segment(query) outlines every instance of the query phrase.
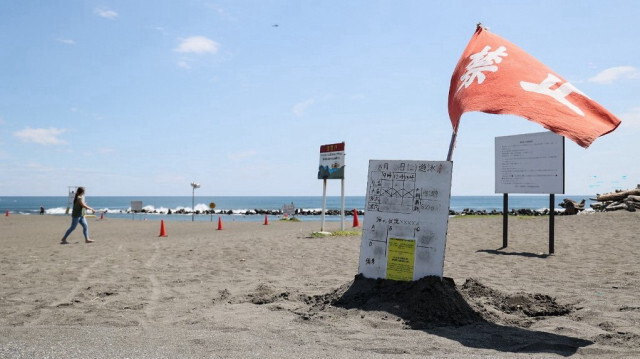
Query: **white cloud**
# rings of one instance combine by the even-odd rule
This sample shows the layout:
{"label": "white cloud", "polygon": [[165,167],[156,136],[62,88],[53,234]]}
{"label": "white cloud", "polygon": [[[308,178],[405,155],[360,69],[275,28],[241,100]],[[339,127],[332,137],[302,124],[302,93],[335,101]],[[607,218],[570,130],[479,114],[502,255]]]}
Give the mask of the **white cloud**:
{"label": "white cloud", "polygon": [[112,10],[110,10],[102,8],[98,8],[94,10],[94,13],[101,17],[108,19],[113,20],[118,17],[118,13]]}
{"label": "white cloud", "polygon": [[58,136],[66,132],[66,129],[48,128],[41,128],[33,129],[28,127],[20,131],[15,132],[14,136],[18,138],[24,142],[29,142],[36,143],[44,145],[63,145],[67,144],[67,142],[58,138]]}
{"label": "white cloud", "polygon": [[589,78],[587,81],[602,84],[610,84],[620,79],[636,79],[640,78],[640,71],[636,68],[632,66],[619,66],[606,69],[599,73],[593,77]]}
{"label": "white cloud", "polygon": [[232,153],[227,155],[230,160],[237,161],[252,157],[259,153],[258,152],[254,150],[247,150],[247,151]]}
{"label": "white cloud", "polygon": [[112,10],[110,10],[102,8],[98,8],[92,11],[97,15],[106,19],[113,20],[118,17],[118,13]]}
{"label": "white cloud", "polygon": [[309,99],[302,102],[298,103],[294,105],[293,110],[294,114],[299,117],[304,115],[309,107],[315,103],[315,99]]}
{"label": "white cloud", "polygon": [[205,53],[210,53],[214,54],[217,52],[220,45],[216,42],[203,36],[193,36],[182,40],[178,47],[173,51],[184,53],[194,53],[198,54]]}
{"label": "white cloud", "polygon": [[191,68],[190,64],[186,61],[184,60],[180,60],[177,65],[182,68],[185,69],[189,69]]}
{"label": "white cloud", "polygon": [[57,40],[57,41],[65,44],[71,45],[75,45],[75,41],[71,39],[64,39],[60,38],[58,39]]}

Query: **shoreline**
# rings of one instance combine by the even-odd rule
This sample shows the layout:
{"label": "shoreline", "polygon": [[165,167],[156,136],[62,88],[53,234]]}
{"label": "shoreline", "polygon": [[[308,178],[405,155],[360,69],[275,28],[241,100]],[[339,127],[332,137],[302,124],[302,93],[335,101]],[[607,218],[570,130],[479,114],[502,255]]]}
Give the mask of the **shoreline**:
{"label": "shoreline", "polygon": [[[322,196],[294,197],[285,196],[279,197],[270,196],[260,197],[209,197],[205,196],[195,198],[195,209],[201,212],[210,211],[210,202],[214,202],[216,214],[230,211],[237,213],[251,211],[278,213],[282,211],[285,204],[293,203],[298,211],[318,213],[322,210]],[[187,196],[169,197],[124,197],[120,196],[110,197],[91,196],[86,199],[90,205],[98,210],[112,212],[131,211],[130,203],[135,200],[142,200],[144,211],[163,213],[181,211],[192,212],[192,198]],[[37,214],[42,205],[48,214],[64,214],[68,205],[68,198],[60,196],[56,197],[33,197],[0,197],[0,209],[3,214],[7,209],[14,213],[28,213]],[[450,202],[450,209],[460,212],[465,209],[484,210],[502,210],[503,202],[502,196],[452,196]],[[511,195],[508,208],[520,209],[525,208],[539,210],[550,207],[548,197],[543,195]],[[346,212],[350,212],[354,209],[361,211],[365,210],[365,196],[346,196],[344,207]],[[325,209],[338,212],[341,208],[340,197],[328,196]],[[562,195],[578,202],[586,198],[586,208],[591,202],[587,195]],[[556,204],[554,209],[558,210],[561,206]]]}

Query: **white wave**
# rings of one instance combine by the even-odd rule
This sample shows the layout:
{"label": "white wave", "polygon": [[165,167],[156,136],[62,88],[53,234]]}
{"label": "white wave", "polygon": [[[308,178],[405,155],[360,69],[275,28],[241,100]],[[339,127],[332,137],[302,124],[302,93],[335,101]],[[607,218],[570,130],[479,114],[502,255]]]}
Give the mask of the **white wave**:
{"label": "white wave", "polygon": [[46,209],[45,212],[47,214],[65,214],[66,212],[66,208],[64,207],[58,207],[54,208]]}
{"label": "white wave", "polygon": [[210,210],[209,206],[204,204],[199,204],[195,205],[195,210],[197,211],[204,212]]}

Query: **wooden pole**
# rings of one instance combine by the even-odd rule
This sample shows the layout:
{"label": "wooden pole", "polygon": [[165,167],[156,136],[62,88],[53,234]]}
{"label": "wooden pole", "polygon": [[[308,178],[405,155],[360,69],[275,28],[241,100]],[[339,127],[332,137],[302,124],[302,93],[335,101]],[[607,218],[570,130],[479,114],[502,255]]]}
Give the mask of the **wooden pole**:
{"label": "wooden pole", "polygon": [[508,244],[508,193],[504,193],[503,196],[503,248],[507,248]]}

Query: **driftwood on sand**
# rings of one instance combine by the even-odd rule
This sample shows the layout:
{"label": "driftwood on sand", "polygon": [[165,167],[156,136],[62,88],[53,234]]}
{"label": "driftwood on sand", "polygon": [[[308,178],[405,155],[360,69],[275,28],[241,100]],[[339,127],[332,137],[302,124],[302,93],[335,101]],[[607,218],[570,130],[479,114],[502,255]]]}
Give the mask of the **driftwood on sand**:
{"label": "driftwood on sand", "polygon": [[636,189],[626,190],[617,190],[613,192],[604,194],[597,194],[596,200],[600,202],[613,201],[618,201],[623,200],[629,196],[636,196],[640,195],[640,184]]}
{"label": "driftwood on sand", "polygon": [[574,215],[578,213],[579,212],[584,210],[585,203],[585,199],[581,199],[583,200],[579,203],[573,200],[566,198],[562,201],[564,202],[559,203],[559,206],[565,209],[564,214],[567,215]]}
{"label": "driftwood on sand", "polygon": [[624,209],[628,211],[633,212],[640,208],[640,183],[636,189],[624,190],[617,190],[610,193],[598,194],[596,198],[591,198],[591,200],[599,202],[591,204],[592,208],[597,211],[612,211]]}

